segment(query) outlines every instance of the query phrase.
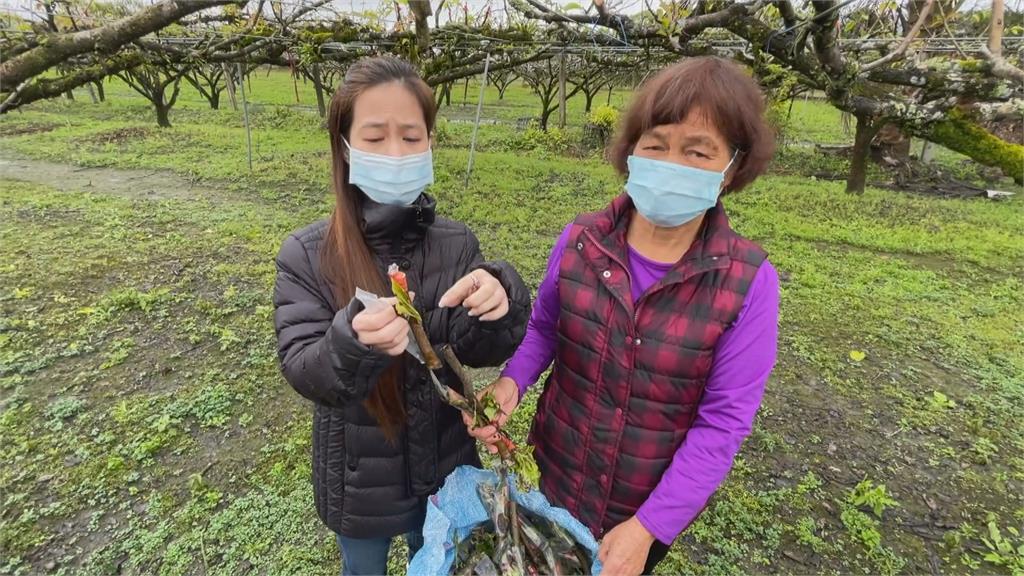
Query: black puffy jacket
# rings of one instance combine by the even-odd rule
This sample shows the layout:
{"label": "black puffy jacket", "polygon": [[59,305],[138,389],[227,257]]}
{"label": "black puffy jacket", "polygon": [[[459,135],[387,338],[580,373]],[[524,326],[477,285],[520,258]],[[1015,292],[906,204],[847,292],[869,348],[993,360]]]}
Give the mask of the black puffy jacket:
{"label": "black puffy jacket", "polygon": [[[355,300],[340,310],[335,307],[331,291],[320,271],[320,252],[328,223],[322,220],[288,236],[278,254],[274,301],[280,363],[287,382],[314,404],[313,439],[313,471],[315,502],[320,519],[333,531],[354,538],[389,537],[421,527],[427,496],[436,491],[450,472],[461,464],[479,465],[474,443],[467,433],[458,412],[441,401],[429,383],[426,368],[407,355],[395,359],[361,345],[352,329],[351,320],[363,307]],[[508,358],[523,338],[529,314],[529,293],[518,273],[506,262],[484,263],[476,237],[463,225],[434,215],[434,201],[424,194],[413,206],[385,206],[363,198],[363,232],[384,274],[388,264],[395,262],[406,272],[433,346],[450,343],[464,364],[475,367],[497,365]],[[505,317],[495,322],[482,322],[469,316],[464,308],[442,309],[435,306],[444,292],[473,269],[484,269],[498,278],[508,294],[511,308]],[[363,403],[387,366],[393,361],[405,364],[404,397],[408,418],[398,442],[390,444]],[[457,391],[462,388],[457,378],[446,369],[440,379]]]}

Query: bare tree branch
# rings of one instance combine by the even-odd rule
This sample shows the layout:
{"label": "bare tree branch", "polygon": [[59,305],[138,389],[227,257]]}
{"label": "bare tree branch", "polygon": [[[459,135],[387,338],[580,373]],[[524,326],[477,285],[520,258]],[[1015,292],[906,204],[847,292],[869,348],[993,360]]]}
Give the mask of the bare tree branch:
{"label": "bare tree branch", "polygon": [[693,35],[709,28],[718,27],[725,27],[729,22],[746,16],[750,16],[757,12],[766,2],[762,0],[758,0],[753,2],[732,4],[716,12],[699,15],[692,15],[679,22],[680,31]]}
{"label": "bare tree branch", "polygon": [[408,5],[414,16],[417,42],[417,46],[420,53],[424,53],[429,49],[430,39],[429,18],[431,11],[429,0],[409,0]]}
{"label": "bare tree branch", "polygon": [[538,0],[524,0],[529,6],[525,5],[522,0],[513,0],[512,4],[529,18],[541,20],[552,23],[589,24],[597,24],[611,29],[617,32],[624,30],[631,31],[634,27],[632,20],[625,16],[608,12],[602,9],[598,9],[598,14],[594,15],[582,14],[566,14],[555,10],[545,5]]}
{"label": "bare tree branch", "polygon": [[[532,62],[552,58],[555,54],[549,51],[549,46],[544,45],[521,57],[508,59],[504,61],[493,63],[489,66],[489,72],[496,72],[517,67]],[[483,63],[450,70],[444,73],[428,76],[425,80],[429,86],[433,87],[464,78],[482,74],[484,69]]]}
{"label": "bare tree branch", "polygon": [[13,91],[4,103],[0,107],[0,113],[5,113],[20,106],[39,100],[56,97],[72,89],[83,85],[87,83],[101,80],[106,77],[142,64],[145,60],[140,53],[132,52],[118,55],[79,69],[73,72],[57,78],[43,78],[27,81]]}
{"label": "bare tree branch", "polygon": [[[944,61],[892,69],[891,64],[906,53],[910,43],[922,33],[924,22],[913,35],[909,31],[919,21],[926,22],[928,14],[922,9],[902,39],[893,39],[891,44],[872,42],[847,48],[839,43],[839,12],[855,0],[810,0],[814,16],[802,22],[791,2],[779,7],[786,28],[776,29],[755,14],[764,3],[739,1],[729,2],[698,2],[701,11],[711,10],[708,14],[694,14],[676,21],[670,37],[659,34],[646,45],[672,51],[690,50],[697,45],[688,34],[710,29],[727,30],[750,44],[755,54],[761,54],[795,74],[804,89],[824,90],[831,104],[842,111],[879,122],[892,122],[909,133],[949,146],[959,146],[959,151],[982,163],[997,165],[1016,178],[1021,178],[1021,166],[1015,168],[1003,160],[988,158],[984,149],[954,142],[952,135],[959,127],[977,134],[977,141],[983,139],[984,128],[977,124],[954,117],[965,102],[995,102],[1021,96],[1021,88],[1007,87],[1007,79],[1019,87],[1024,83],[1024,76],[1009,63],[998,60],[956,62]],[[608,27],[598,19],[614,20],[615,15],[562,15],[538,5],[538,0],[528,0],[531,6],[522,11],[527,18],[562,24],[595,24]],[[885,60],[858,74],[852,58],[871,52],[894,49],[906,43]],[[630,37],[641,37],[648,31],[634,29]],[[813,39],[813,52],[805,49],[807,38]],[[647,3],[647,10],[656,18],[658,13]],[[935,0],[921,0],[920,5],[934,4]],[[519,9],[527,0],[514,0]],[[746,62],[756,62],[748,52]]]}
{"label": "bare tree branch", "polygon": [[993,0],[988,45],[988,51],[994,56],[999,58],[1002,54],[1002,39],[1004,27],[1004,15],[1005,9],[1004,0]]}
{"label": "bare tree branch", "polygon": [[1011,64],[1001,56],[993,53],[986,47],[982,46],[980,51],[987,61],[991,63],[991,74],[996,77],[1016,82],[1018,86],[1024,85],[1024,71]]}
{"label": "bare tree branch", "polygon": [[447,0],[441,0],[438,4],[437,8],[434,12],[434,27],[439,29],[440,25],[439,21],[441,14],[441,12],[445,5]]}
{"label": "bare tree branch", "polygon": [[187,27],[206,24],[216,24],[229,23],[234,21],[237,17],[227,14],[208,14],[204,15],[199,15],[193,18],[181,20],[179,23]]}
{"label": "bare tree branch", "polygon": [[935,0],[927,0],[913,26],[909,31],[895,50],[876,60],[867,64],[861,68],[862,72],[867,72],[896,60],[902,58],[907,49],[911,43],[917,36],[926,22],[935,3]]}
{"label": "bare tree branch", "polygon": [[783,22],[786,28],[791,28],[797,25],[798,19],[796,12],[790,0],[779,0],[776,5],[783,20]]}
{"label": "bare tree branch", "polygon": [[949,26],[949,19],[947,16],[943,7],[943,4],[940,0],[937,4],[944,29],[951,40],[954,46],[961,58],[967,59],[968,57],[960,45],[955,36],[955,35]]}
{"label": "bare tree branch", "polygon": [[26,38],[19,44],[9,45],[5,43],[10,41],[6,34],[0,31],[0,36],[5,42],[0,44],[0,51],[2,51],[4,58],[11,59],[21,54],[39,46],[39,38],[30,36]]}
{"label": "bare tree branch", "polygon": [[885,67],[873,70],[866,74],[865,78],[874,83],[896,87],[903,87],[919,89],[926,100],[941,98],[963,96],[995,102],[1008,100],[1013,97],[1012,92],[1006,89],[1006,83],[994,73],[995,65],[991,62],[974,62],[969,72],[958,62],[944,63],[932,67],[918,66],[906,66],[902,68]]}
{"label": "bare tree branch", "polygon": [[105,52],[110,53],[140,37],[165,27],[183,17],[207,8],[229,4],[241,4],[242,0],[164,0],[129,16],[102,27],[83,31],[51,35],[44,43],[0,64],[0,91],[7,92],[13,87],[75,56],[89,52]]}
{"label": "bare tree branch", "polygon": [[653,9],[651,5],[650,0],[644,0],[645,7],[646,7],[648,12],[654,21],[658,21],[658,16],[657,12]]}
{"label": "bare tree branch", "polygon": [[215,54],[219,51],[244,39],[258,24],[265,0],[260,0],[257,10],[252,16],[245,30],[228,38],[223,41],[208,48],[206,52],[211,55],[217,54],[211,61],[223,61],[238,60],[255,53],[259,50],[272,44],[288,33],[288,27],[294,24],[302,17],[328,4],[331,0],[318,0],[301,6],[286,18],[280,16],[281,29],[271,36],[231,52]]}
{"label": "bare tree branch", "polygon": [[838,5],[832,0],[813,0],[812,5],[816,13],[811,24],[814,49],[817,56],[822,65],[831,76],[840,76],[845,68],[845,64],[837,43],[838,33],[838,23],[839,9],[850,1]]}
{"label": "bare tree branch", "polygon": [[[246,61],[250,63],[269,63],[282,64],[280,57],[289,46],[290,37],[282,36],[280,30],[275,35],[261,39],[231,51],[215,51],[209,47],[194,49],[168,44],[156,39],[136,38],[110,49],[103,45],[85,49],[82,53],[96,53],[113,52],[115,56],[105,56],[96,60],[87,60],[85,68],[68,74],[58,80],[35,78],[30,77],[27,85],[21,86],[17,93],[9,96],[0,108],[0,113],[37,100],[58,96],[62,91],[53,92],[59,87],[66,91],[104,77],[126,71],[146,61],[146,54],[159,55],[166,64],[174,65],[196,58],[211,63]],[[317,0],[304,5],[282,20],[285,25],[292,24],[306,14],[327,4],[330,0]],[[238,0],[193,0],[198,2],[226,4],[237,3]],[[245,34],[236,34],[228,39],[229,44],[246,40]],[[117,54],[117,50],[129,44],[134,45],[137,49]],[[85,34],[103,28],[81,32]],[[257,21],[252,17],[250,25]],[[123,21],[118,21],[109,26],[113,26]],[[48,48],[46,43],[39,48]],[[201,44],[197,37],[196,46]],[[221,43],[214,46],[226,46]]]}
{"label": "bare tree branch", "polygon": [[[240,34],[250,34],[259,22],[261,18],[265,0],[259,0],[258,4],[252,14],[246,26]],[[209,49],[210,51],[214,51],[222,49],[229,45],[240,37],[239,35],[234,35],[219,43],[212,45]]]}
{"label": "bare tree branch", "polygon": [[747,16],[730,22],[726,25],[726,29],[743,39],[766,38],[763,49],[802,77],[808,86],[815,89],[824,89],[829,82],[828,77],[821,68],[820,62],[808,55],[802,47],[803,40],[792,34],[777,34],[762,21],[752,16]]}
{"label": "bare tree branch", "polygon": [[[596,24],[619,34],[626,32],[631,40],[640,40],[663,39],[664,35],[656,27],[640,28],[628,17],[606,11],[597,15],[575,14],[566,14],[552,10],[537,0],[525,0],[530,6],[525,5],[524,0],[512,0],[512,4],[528,18],[559,24]],[[675,30],[679,36],[671,36],[667,39],[672,50],[678,54],[693,55],[705,53],[707,49],[693,49],[683,44],[706,29],[717,27],[726,27],[728,23],[755,13],[766,4],[768,0],[755,0],[750,2],[739,2],[729,4],[719,10],[707,14],[703,12],[703,3],[688,17],[675,22]],[[590,40],[605,44],[618,44],[614,39],[591,36]],[[654,14],[653,10],[648,3],[648,9]]]}

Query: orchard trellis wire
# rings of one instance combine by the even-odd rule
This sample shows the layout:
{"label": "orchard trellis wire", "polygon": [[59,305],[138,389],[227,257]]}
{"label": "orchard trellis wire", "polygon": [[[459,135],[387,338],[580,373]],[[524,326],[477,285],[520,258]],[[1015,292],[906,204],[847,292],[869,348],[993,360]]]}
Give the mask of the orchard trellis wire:
{"label": "orchard trellis wire", "polygon": [[[557,74],[564,75],[567,66],[602,66],[615,61],[637,61],[637,78],[670,59],[709,53],[739,60],[761,78],[786,86],[781,95],[815,92],[854,118],[862,133],[891,122],[909,135],[940,143],[1024,181],[1024,169],[1002,155],[988,154],[1001,143],[951,137],[1007,114],[1006,106],[1023,108],[1020,57],[1024,42],[1017,25],[1011,30],[978,19],[974,13],[943,13],[943,0],[902,1],[883,9],[865,1],[804,2],[752,0],[718,3],[627,1],[594,3],[586,9],[568,11],[540,0],[501,0],[473,10],[424,0],[367,11],[367,5],[324,0],[251,2],[222,19],[201,10],[226,4],[230,0],[195,0],[172,4],[179,16],[160,15],[157,5],[140,8],[132,17],[146,25],[118,29],[119,14],[71,14],[85,30],[61,30],[50,20],[45,42],[27,20],[45,21],[37,10],[11,8],[0,36],[0,113],[142,66],[157,67],[282,65],[313,81],[322,115],[324,83],[352,60],[367,54],[397,54],[418,64],[426,81],[450,103],[452,83],[558,59]],[[74,42],[73,35],[86,36],[103,31],[103,43]],[[52,14],[55,0],[40,0],[36,5]],[[179,20],[186,23],[171,35],[160,32]],[[917,10],[921,11],[920,25],[910,26]],[[564,80],[559,82],[560,101],[565,99]],[[951,120],[955,109],[967,117]],[[932,21],[923,20],[930,9]]]}
{"label": "orchard trellis wire", "polygon": [[[476,146],[476,135],[479,129],[483,100],[492,53],[497,52],[503,55],[535,51],[540,47],[546,57],[555,57],[563,55],[611,57],[646,54],[668,56],[673,54],[659,47],[646,47],[631,45],[614,46],[598,45],[581,40],[575,43],[539,40],[507,40],[455,30],[446,30],[442,32],[480,40],[474,44],[468,42],[445,47],[449,50],[469,52],[476,51],[486,54],[473,130],[473,136],[465,179],[467,186],[471,175]],[[386,53],[396,46],[396,41],[377,40],[373,41],[327,42],[320,45],[319,50],[325,61],[331,61],[336,57],[338,62],[345,62],[364,55]],[[946,37],[932,37],[921,40],[918,46],[920,51],[931,54],[942,54],[962,52],[980,52],[988,38],[977,36],[960,38]],[[882,50],[896,43],[898,39],[841,39],[838,44],[866,50],[871,49]],[[704,44],[709,48],[720,53],[728,53],[748,49],[750,45],[742,41],[710,40]],[[172,46],[196,46],[205,39],[189,37],[164,37],[157,41]],[[1002,39],[1009,49],[1024,47],[1024,36],[1013,36]],[[247,138],[249,155],[249,169],[252,170],[252,141],[251,130],[247,117],[248,109],[245,105]],[[291,47],[299,47],[300,41],[293,39],[281,39],[283,43]],[[502,42],[500,46],[494,47],[491,42]],[[295,57],[289,51],[286,56]]]}

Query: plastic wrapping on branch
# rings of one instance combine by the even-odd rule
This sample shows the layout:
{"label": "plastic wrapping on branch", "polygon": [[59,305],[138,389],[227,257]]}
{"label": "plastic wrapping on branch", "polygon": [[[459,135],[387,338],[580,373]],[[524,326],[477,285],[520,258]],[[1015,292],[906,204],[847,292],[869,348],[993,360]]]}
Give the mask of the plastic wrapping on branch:
{"label": "plastic wrapping on branch", "polygon": [[[427,368],[438,395],[447,403],[469,416],[478,428],[496,424],[501,411],[494,395],[488,394],[478,401],[470,375],[447,344],[441,348],[445,360],[462,385],[464,395],[443,384],[434,373],[444,367],[422,325],[422,316],[412,303],[405,273],[400,271],[397,265],[393,264],[388,269],[392,290],[397,302],[395,311],[409,322],[415,347],[414,354]],[[504,431],[498,430],[499,440],[497,447],[503,467],[508,466],[527,486],[536,485],[539,479],[539,474],[529,446],[518,447]]]}
{"label": "plastic wrapping on branch", "polygon": [[[434,525],[424,527],[425,541],[434,542],[439,538],[460,550],[449,558],[450,546],[444,545],[443,563],[428,548],[420,554],[432,558],[430,567],[411,569],[411,573],[457,574],[577,574],[589,570],[596,544],[584,528],[562,509],[561,524],[541,515],[539,510],[552,510],[545,500],[536,502],[536,508],[521,508],[516,481],[527,492],[539,482],[539,471],[529,448],[517,446],[505,432],[499,429],[497,475],[491,473],[496,482],[487,482],[478,474],[472,490],[460,490],[442,500],[440,495],[431,498],[438,513],[443,514],[460,506],[468,506],[477,511],[483,509],[484,517],[462,527],[472,531],[457,534],[445,529],[442,536]],[[414,337],[409,350],[423,363],[440,398],[472,419],[477,427],[496,425],[501,412],[496,399],[489,393],[478,399],[469,375],[451,348],[446,345],[440,348],[445,361],[462,384],[464,395],[443,384],[435,372],[444,367],[422,327],[422,316],[413,304],[405,274],[394,264],[388,267],[392,290],[397,301],[396,312],[408,321]],[[442,494],[458,481],[454,474],[446,482]],[[569,525],[581,536],[575,538],[565,528]]]}

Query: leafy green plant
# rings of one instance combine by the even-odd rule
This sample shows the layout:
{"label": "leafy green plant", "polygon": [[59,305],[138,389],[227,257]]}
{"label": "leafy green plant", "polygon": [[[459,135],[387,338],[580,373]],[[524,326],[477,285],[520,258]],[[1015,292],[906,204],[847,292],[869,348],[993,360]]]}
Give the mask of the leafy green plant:
{"label": "leafy green plant", "polygon": [[132,458],[138,461],[145,462],[150,461],[155,454],[169,443],[171,434],[165,433],[154,433],[133,444],[133,449],[131,453]]}
{"label": "leafy green plant", "polygon": [[1006,528],[1007,536],[1004,536],[994,520],[990,520],[987,525],[988,531],[988,537],[982,537],[982,541],[989,550],[983,557],[985,561],[997,566],[1008,568],[1014,574],[1024,574],[1024,540],[1019,529],[1011,526]]}
{"label": "leafy green plant", "polygon": [[[119,312],[126,312],[136,310],[148,313],[152,311],[156,305],[169,299],[170,288],[159,288],[144,292],[134,288],[125,288],[111,291],[102,298],[95,308],[106,313]],[[86,308],[83,312],[88,313],[94,309]]]}
{"label": "leafy green plant", "polygon": [[620,112],[616,108],[609,106],[598,106],[591,111],[587,116],[587,120],[589,124],[607,131],[609,133],[613,132],[618,124],[620,116]]}
{"label": "leafy green plant", "polygon": [[987,438],[982,436],[974,438],[971,451],[975,458],[976,463],[984,465],[991,463],[992,457],[998,454],[999,450],[997,445]]}
{"label": "leafy green plant", "polygon": [[56,401],[49,406],[46,411],[46,416],[54,422],[56,427],[60,428],[65,420],[71,419],[82,413],[86,405],[84,400],[76,397],[66,397]]}
{"label": "leafy green plant", "polygon": [[863,544],[866,549],[871,550],[877,549],[881,544],[882,537],[879,528],[879,523],[868,515],[854,508],[846,508],[841,514],[841,519],[848,532],[853,539]]}
{"label": "leafy green plant", "polygon": [[870,553],[869,557],[878,573],[887,576],[894,576],[901,573],[906,565],[906,560],[898,555],[891,549],[883,546]]}
{"label": "leafy green plant", "polygon": [[215,508],[221,501],[223,494],[208,484],[200,473],[194,473],[189,476],[189,488],[191,495],[194,500],[202,509],[209,510]]}
{"label": "leafy green plant", "polygon": [[866,506],[871,509],[875,516],[880,518],[887,507],[892,507],[899,506],[898,502],[887,495],[886,485],[882,484],[876,485],[869,479],[864,479],[853,488],[850,492],[847,499],[852,506],[859,507]]}
{"label": "leafy green plant", "polygon": [[106,370],[122,364],[129,356],[135,346],[135,342],[130,338],[123,338],[117,340],[112,344],[105,361],[101,364],[100,368]]}
{"label": "leafy green plant", "polygon": [[796,493],[800,495],[812,494],[822,487],[823,483],[821,479],[812,471],[808,471],[806,475],[801,480],[796,489]]}
{"label": "leafy green plant", "polygon": [[316,128],[319,124],[319,117],[314,113],[295,109],[288,107],[274,106],[262,110],[258,109],[252,116],[253,128],[274,129]]}
{"label": "leafy green plant", "polygon": [[799,519],[793,529],[793,533],[798,543],[810,547],[816,554],[823,554],[828,550],[829,546],[817,533],[817,526],[813,517],[806,516]]}
{"label": "leafy green plant", "polygon": [[517,137],[518,148],[522,150],[538,150],[558,154],[565,153],[572,143],[567,131],[555,127],[551,127],[545,131],[532,124]]}
{"label": "leafy green plant", "polygon": [[211,332],[216,336],[221,351],[225,351],[231,347],[242,342],[242,341],[235,331],[228,327],[224,326],[216,326],[211,328]]}
{"label": "leafy green plant", "polygon": [[780,102],[776,101],[772,101],[765,112],[765,116],[768,124],[774,132],[778,142],[783,145],[791,140],[795,131],[792,125],[789,102],[785,101]]}
{"label": "leafy green plant", "polygon": [[434,146],[438,148],[442,148],[451,144],[453,136],[450,123],[447,118],[440,116],[436,120],[433,132]]}
{"label": "leafy green plant", "polygon": [[929,404],[931,408],[938,411],[942,411],[955,408],[957,406],[956,402],[948,398],[946,395],[939,391],[933,391],[932,395],[929,399]]}
{"label": "leafy green plant", "polygon": [[[881,523],[875,517],[879,518],[887,507],[898,506],[897,502],[888,496],[884,485],[876,485],[866,478],[849,492],[842,506],[840,517],[850,538],[862,545],[866,550],[875,570],[882,574],[891,575],[899,573],[907,562],[887,547],[882,545]],[[869,507],[875,516],[873,517],[859,509],[862,505]]]}
{"label": "leafy green plant", "polygon": [[[521,487],[528,490],[533,489],[539,485],[540,475],[539,469],[533,456],[533,446],[524,444],[514,445],[510,451],[512,462],[512,471],[517,477]],[[492,392],[484,395],[481,399],[481,408],[487,421],[495,422],[502,412],[499,404]]]}

